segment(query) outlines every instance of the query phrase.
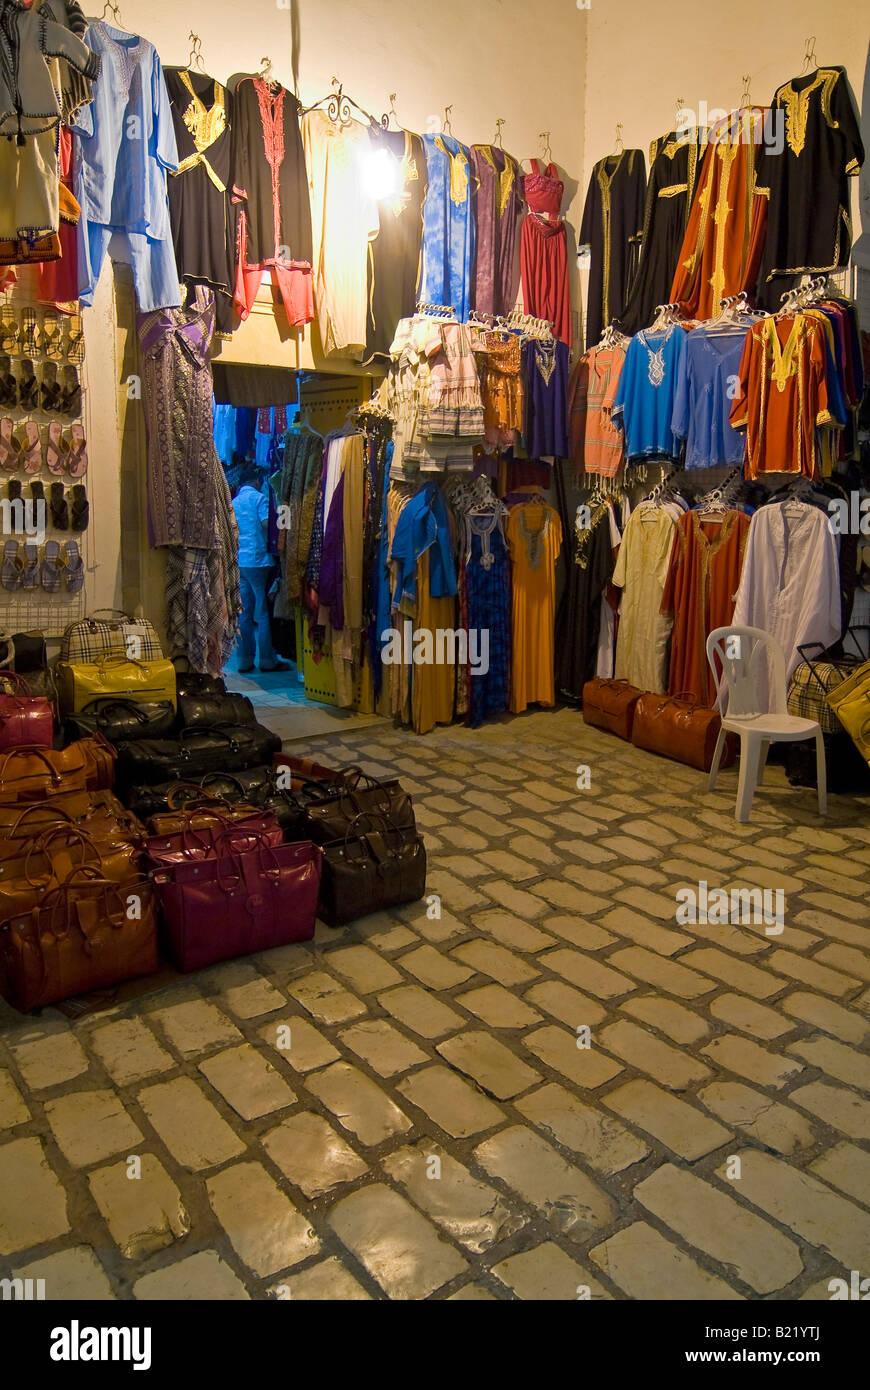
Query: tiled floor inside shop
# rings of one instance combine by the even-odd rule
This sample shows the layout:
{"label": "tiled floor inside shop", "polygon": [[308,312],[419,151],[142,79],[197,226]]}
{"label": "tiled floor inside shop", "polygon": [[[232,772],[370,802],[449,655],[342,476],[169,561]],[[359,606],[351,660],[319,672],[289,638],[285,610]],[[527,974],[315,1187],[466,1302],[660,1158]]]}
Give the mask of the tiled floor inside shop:
{"label": "tiled floor inside shop", "polygon": [[[814,793],[789,788],[780,769],[771,771],[747,826],[734,823],[735,770],[709,795],[702,775],[585,728],[576,712],[561,709],[470,730],[453,726],[420,739],[382,722],[305,745],[329,762],[359,762],[374,775],[398,775],[413,794],[430,857],[429,900],[334,931],[318,925],[315,941],[212,969],[106,1012],[70,1022],[53,1009],[27,1020],[3,1006],[0,1015],[0,1274],[46,1279],[46,1298],[557,1299],[829,1299],[829,1280],[870,1268],[870,1108],[866,1046],[870,1024],[870,801],[833,798],[826,822],[816,817]],[[784,889],[786,928],[676,924],[676,889],[701,882]],[[591,788],[577,790],[577,767],[590,766]]]}

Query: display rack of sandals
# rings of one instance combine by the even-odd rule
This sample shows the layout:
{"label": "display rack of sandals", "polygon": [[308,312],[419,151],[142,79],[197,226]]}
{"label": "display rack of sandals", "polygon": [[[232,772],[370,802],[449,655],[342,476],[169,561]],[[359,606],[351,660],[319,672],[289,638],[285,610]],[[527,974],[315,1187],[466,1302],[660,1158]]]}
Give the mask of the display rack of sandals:
{"label": "display rack of sandals", "polygon": [[86,612],[85,576],[90,563],[89,546],[88,450],[85,421],[84,333],[80,313],[67,314],[38,302],[25,271],[20,283],[0,297],[0,557],[0,629],[7,631],[38,629],[47,636],[59,636],[70,622]]}

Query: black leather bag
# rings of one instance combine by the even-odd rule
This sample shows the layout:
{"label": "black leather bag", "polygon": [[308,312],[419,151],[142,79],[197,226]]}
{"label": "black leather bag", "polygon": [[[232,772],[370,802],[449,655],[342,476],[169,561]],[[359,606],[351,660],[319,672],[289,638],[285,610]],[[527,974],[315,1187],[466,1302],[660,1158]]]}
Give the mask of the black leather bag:
{"label": "black leather bag", "polygon": [[367,778],[361,783],[353,787],[344,786],[338,794],[310,806],[308,811],[311,838],[322,845],[344,838],[353,824],[357,836],[370,828],[375,829],[385,821],[393,828],[416,830],[416,822],[411,798],[396,779],[380,782]]}
{"label": "black leather bag", "polygon": [[14,648],[14,668],[17,674],[25,675],[45,671],[48,665],[45,637],[41,631],[14,633],[11,640]]}
{"label": "black leather bag", "polygon": [[122,786],[151,785],[176,780],[186,781],[203,777],[209,773],[234,772],[265,763],[281,748],[281,738],[261,725],[254,723],[250,725],[183,729],[177,739],[147,739],[120,743],[115,777]]}
{"label": "black leather bag", "polygon": [[[278,775],[271,769],[263,769],[268,775],[255,785],[244,781],[246,774],[232,775],[218,775],[202,779],[202,788],[210,794],[223,796],[232,802],[243,800],[275,815],[288,841],[311,839],[311,825],[308,815],[308,808],[321,800],[324,794],[324,785],[308,781],[292,789],[282,786]],[[334,787],[326,790],[332,792]]]}
{"label": "black leather bag", "polygon": [[227,688],[223,679],[205,674],[187,671],[183,672],[176,672],[176,692],[178,697],[187,696],[195,697],[227,694]]}
{"label": "black leather bag", "polygon": [[68,717],[64,725],[66,743],[100,732],[111,742],[116,744],[131,740],[163,738],[171,733],[176,721],[176,715],[170,702],[139,703],[111,696],[92,701],[78,714]]}
{"label": "black leather bag", "polygon": [[385,909],[419,900],[425,893],[427,864],[424,842],[414,827],[395,826],[383,819],[376,829],[371,815],[361,815],[358,823],[372,826],[358,835],[358,826],[352,822],[343,838],[324,845],[320,900],[318,915],[329,925],[335,927]]}
{"label": "black leather bag", "polygon": [[197,696],[191,695],[179,698],[178,705],[181,728],[201,728],[219,725],[245,725],[257,722],[253,704],[247,697],[237,694],[205,694]]}
{"label": "black leather bag", "polygon": [[257,766],[230,774],[213,772],[202,777],[150,785],[135,785],[128,788],[123,798],[127,807],[138,817],[143,820],[177,807],[187,801],[199,799],[204,795],[235,803],[241,800],[248,804],[256,804],[256,796],[271,789],[272,769],[268,766]]}

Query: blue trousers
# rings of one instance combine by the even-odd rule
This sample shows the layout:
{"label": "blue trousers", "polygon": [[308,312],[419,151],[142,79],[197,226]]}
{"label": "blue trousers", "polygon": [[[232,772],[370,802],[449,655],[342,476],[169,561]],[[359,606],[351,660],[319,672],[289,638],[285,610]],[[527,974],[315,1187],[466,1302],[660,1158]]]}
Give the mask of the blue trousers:
{"label": "blue trousers", "polygon": [[271,566],[256,567],[240,567],[240,582],[243,610],[240,619],[237,647],[240,668],[246,668],[255,665],[255,647],[259,646],[259,663],[261,669],[267,669],[275,666],[277,658],[272,644],[267,597],[274,571]]}

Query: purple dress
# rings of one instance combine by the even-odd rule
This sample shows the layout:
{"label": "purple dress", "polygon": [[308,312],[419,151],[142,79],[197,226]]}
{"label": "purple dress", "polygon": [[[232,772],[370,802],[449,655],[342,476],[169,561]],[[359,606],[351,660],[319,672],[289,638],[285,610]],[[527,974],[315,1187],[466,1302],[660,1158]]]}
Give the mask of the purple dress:
{"label": "purple dress", "polygon": [[529,458],[569,458],[571,453],[568,432],[568,368],[569,350],[565,343],[557,339],[548,342],[529,338],[522,348],[522,374],[524,393],[524,414],[523,437]]}
{"label": "purple dress", "polygon": [[476,261],[473,305],[478,311],[498,315],[507,314],[516,304],[520,278],[518,230],[523,209],[521,194],[523,174],[516,160],[496,145],[472,145],[471,160],[477,187],[475,198],[477,233]]}

